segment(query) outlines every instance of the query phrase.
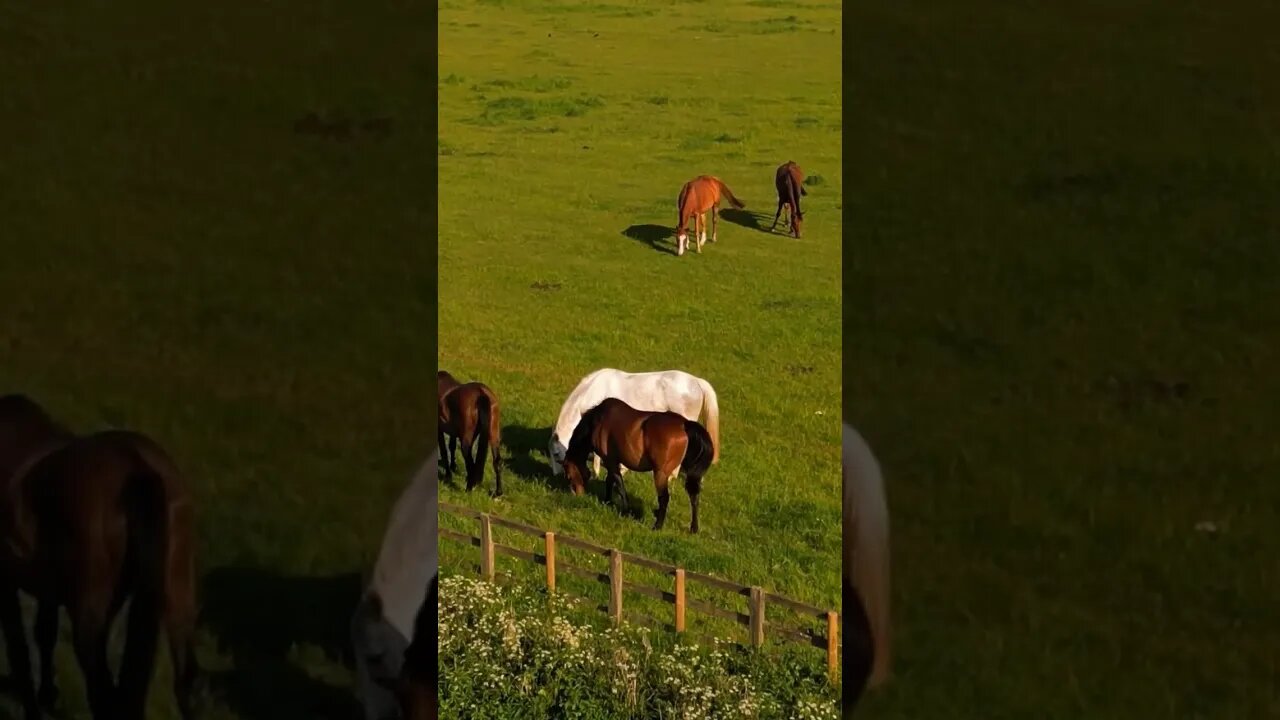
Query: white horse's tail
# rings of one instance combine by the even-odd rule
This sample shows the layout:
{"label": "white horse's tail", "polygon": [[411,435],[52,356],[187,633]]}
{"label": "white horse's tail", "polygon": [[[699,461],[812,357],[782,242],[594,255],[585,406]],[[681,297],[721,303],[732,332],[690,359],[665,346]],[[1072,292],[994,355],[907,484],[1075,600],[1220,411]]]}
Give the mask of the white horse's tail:
{"label": "white horse's tail", "polygon": [[872,689],[889,679],[891,664],[889,518],[880,466],[866,442],[854,428],[845,422],[843,429],[843,451],[844,497],[843,520],[847,540],[844,555],[844,573],[852,582],[864,605],[871,630],[874,652],[872,670],[867,686]]}
{"label": "white horse's tail", "polygon": [[713,388],[707,381],[700,378],[695,378],[703,393],[703,408],[706,414],[708,431],[712,439],[713,451],[713,463],[718,463],[720,457],[719,412],[717,396]]}

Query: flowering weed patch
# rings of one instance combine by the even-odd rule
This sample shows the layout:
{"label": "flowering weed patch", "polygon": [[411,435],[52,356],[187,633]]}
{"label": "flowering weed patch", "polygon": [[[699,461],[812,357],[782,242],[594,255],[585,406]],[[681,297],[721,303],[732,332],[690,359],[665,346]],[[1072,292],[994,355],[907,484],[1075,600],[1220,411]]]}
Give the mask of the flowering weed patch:
{"label": "flowering weed patch", "polygon": [[793,647],[759,652],[725,642],[709,648],[677,642],[673,634],[627,625],[612,627],[605,621],[582,612],[562,597],[522,587],[509,587],[458,575],[440,578],[439,627],[441,717],[452,720],[525,718],[685,720],[836,720],[839,690],[828,686],[820,660]]}

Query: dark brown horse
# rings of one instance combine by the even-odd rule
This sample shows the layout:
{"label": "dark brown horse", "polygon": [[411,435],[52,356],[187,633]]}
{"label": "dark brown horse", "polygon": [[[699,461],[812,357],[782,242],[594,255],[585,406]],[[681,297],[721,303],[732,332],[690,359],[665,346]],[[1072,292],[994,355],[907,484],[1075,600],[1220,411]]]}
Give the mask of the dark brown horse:
{"label": "dark brown horse", "polygon": [[788,210],[788,222],[792,235],[798,239],[801,235],[801,224],[804,217],[800,207],[800,197],[808,194],[803,185],[803,173],[797,164],[793,161],[789,161],[776,169],[775,184],[778,196],[778,206],[774,222],[769,231],[774,231],[785,206]]}
{"label": "dark brown horse", "polygon": [[[444,462],[446,477],[451,477],[456,468],[455,450],[460,439],[467,478],[467,489],[471,490],[482,482],[487,452],[491,452],[495,476],[495,497],[502,495],[500,450],[501,438],[500,404],[496,394],[487,386],[480,382],[460,383],[446,371],[438,371],[438,401],[439,405],[438,436],[441,456]],[[450,436],[450,445],[446,452],[445,437]],[[476,456],[472,459],[472,446],[476,444]]]}
{"label": "dark brown horse", "polygon": [[673,412],[657,412],[641,411],[616,398],[609,398],[583,414],[570,439],[564,461],[566,475],[575,494],[583,495],[587,473],[586,458],[593,452],[600,458],[607,471],[605,499],[611,501],[615,484],[625,506],[627,499],[620,468],[624,466],[633,471],[652,471],[658,500],[653,530],[661,529],[665,521],[669,498],[669,482],[683,470],[690,499],[692,516],[690,533],[698,533],[698,502],[702,479],[712,463],[715,451],[710,434],[702,425]]}
{"label": "dark brown horse", "polygon": [[[161,447],[139,433],[115,430],[74,437],[24,395],[0,397],[0,471],[6,472],[0,502],[0,622],[4,630],[11,671],[28,720],[42,717],[41,705],[52,706],[57,696],[52,662],[60,607],[66,605],[71,619],[76,656],[83,672],[93,718],[100,720],[142,720],[161,630],[167,630],[178,707],[184,719],[192,717],[192,698],[197,672],[193,645],[196,611],[192,502],[175,466]],[[25,591],[37,599],[36,638],[41,657],[41,684],[38,696],[34,688],[18,593]],[[107,663],[107,644],[113,622],[127,599],[131,599],[124,655],[117,682]]]}
{"label": "dark brown horse", "polygon": [[712,230],[711,241],[716,242],[717,215],[719,204],[722,198],[726,199],[735,207],[740,209],[745,207],[719,178],[707,175],[702,175],[688,182],[682,188],[678,197],[678,221],[676,229],[677,245],[677,255],[683,255],[688,243],[687,226],[690,219],[694,219],[695,246],[698,254],[707,239],[706,232],[706,212],[711,211]]}

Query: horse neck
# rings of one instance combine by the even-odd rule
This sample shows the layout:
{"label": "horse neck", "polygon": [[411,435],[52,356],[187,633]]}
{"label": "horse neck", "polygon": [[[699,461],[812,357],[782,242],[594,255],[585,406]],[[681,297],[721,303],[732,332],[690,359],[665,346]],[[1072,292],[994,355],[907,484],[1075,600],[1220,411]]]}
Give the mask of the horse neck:
{"label": "horse neck", "polygon": [[574,390],[564,404],[559,415],[554,432],[567,449],[573,432],[580,420],[582,414],[596,405],[606,396],[605,381],[598,372],[591,376]]}
{"label": "horse neck", "polygon": [[436,505],[438,485],[434,477],[438,459],[437,450],[424,464],[397,502],[393,510],[375,568],[371,589],[378,594],[383,604],[383,615],[407,638],[412,636],[415,619],[425,597],[429,580],[438,570]]}

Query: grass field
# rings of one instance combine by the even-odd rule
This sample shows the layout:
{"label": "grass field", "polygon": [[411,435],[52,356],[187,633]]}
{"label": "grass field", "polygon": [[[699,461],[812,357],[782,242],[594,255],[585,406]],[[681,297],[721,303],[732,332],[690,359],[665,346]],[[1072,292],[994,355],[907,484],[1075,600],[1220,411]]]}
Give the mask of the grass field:
{"label": "grass field", "polygon": [[[442,3],[440,21],[440,365],[462,380],[482,379],[501,396],[509,470],[502,499],[445,487],[440,498],[746,584],[755,584],[819,605],[839,608],[839,464],[841,195],[840,8],[838,2],[784,11],[767,3],[482,3]],[[650,473],[627,475],[631,514],[600,503],[601,482],[576,499],[547,467],[547,443],[561,403],[584,375],[603,366],[637,372],[676,368],[707,378],[717,390],[722,416],[722,461],[705,476],[698,537],[688,535],[689,507],[682,483],[674,489],[665,530],[650,531],[656,499]],[[683,183],[699,174],[717,174],[748,207],[721,220],[718,240],[700,254],[673,255],[676,197]],[[767,232],[776,204],[774,170],[794,159],[810,178],[803,240]],[[476,556],[451,542],[442,546],[443,566],[458,570]],[[442,525],[474,529],[443,516]]]}
{"label": "grass field", "polygon": [[894,525],[897,679],[858,713],[868,718],[1255,718],[1280,716],[1277,685],[1280,489],[1277,485],[1277,352],[1280,348],[1278,116],[1280,57],[1270,37],[1280,18],[1273,3],[1202,4],[1135,1],[1037,4],[978,2],[949,7],[915,2],[849,5],[845,138],[859,163],[847,173],[844,403],[886,466]]}
{"label": "grass field", "polygon": [[[391,504],[430,447],[434,418],[427,403],[435,338],[436,294],[432,256],[430,8],[361,5],[357,14],[327,4],[230,2],[215,7],[133,3],[131,12],[98,3],[77,10],[7,5],[0,12],[0,217],[0,392],[27,392],[79,430],[118,425],[144,430],[165,445],[190,475],[197,497],[205,621],[199,656],[214,676],[210,718],[349,718],[349,677],[339,659],[362,573],[372,564]],[[59,648],[66,717],[88,717],[68,638]],[[346,139],[307,132],[310,112],[356,124]],[[168,692],[155,687],[155,717],[171,717]],[[390,118],[385,130],[362,131],[365,119]]]}

